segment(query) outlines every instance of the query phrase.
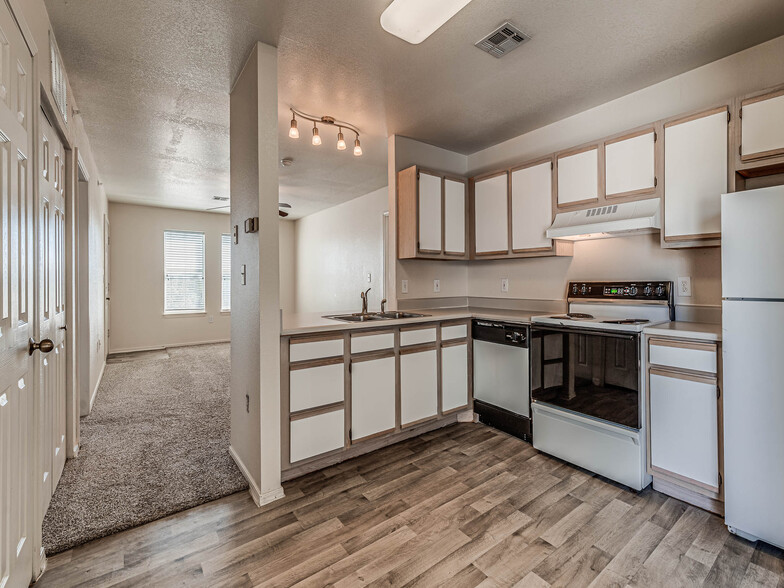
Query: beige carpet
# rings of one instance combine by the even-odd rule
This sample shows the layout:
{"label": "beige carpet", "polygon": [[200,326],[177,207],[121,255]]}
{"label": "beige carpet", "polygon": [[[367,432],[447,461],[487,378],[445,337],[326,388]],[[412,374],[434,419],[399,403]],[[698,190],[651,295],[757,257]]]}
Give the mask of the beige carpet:
{"label": "beige carpet", "polygon": [[167,349],[168,353],[141,355],[135,360],[108,364],[91,414],[81,420],[81,447],[79,457],[68,461],[43,523],[43,544],[47,554],[57,553],[93,539],[112,534],[245,489],[247,484],[228,453],[230,438],[230,411],[229,396],[230,366],[229,343]]}

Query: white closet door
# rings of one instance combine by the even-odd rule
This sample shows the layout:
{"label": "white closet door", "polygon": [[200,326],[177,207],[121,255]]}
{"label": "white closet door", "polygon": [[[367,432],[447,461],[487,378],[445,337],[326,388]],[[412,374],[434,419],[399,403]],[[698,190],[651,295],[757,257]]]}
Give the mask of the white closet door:
{"label": "white closet door", "polygon": [[605,179],[606,183],[605,192],[607,196],[611,196],[636,192],[652,191],[655,187],[655,151],[654,130],[646,133],[609,143],[605,145]]}
{"label": "white closet door", "polygon": [[594,147],[581,152],[559,157],[557,161],[558,187],[557,201],[559,206],[569,205],[581,202],[594,200],[598,198],[598,148]]}
{"label": "white closet door", "polygon": [[404,425],[422,420],[437,415],[437,360],[436,349],[426,351],[401,355],[401,423]]}
{"label": "white closet door", "polygon": [[507,174],[503,174],[475,182],[474,192],[475,216],[475,241],[477,254],[488,253],[508,253],[508,197]]}
{"label": "white closet door", "polygon": [[466,225],[465,219],[466,187],[465,183],[445,178],[444,187],[445,215],[445,252],[455,254],[465,254],[465,247]]}
{"label": "white closet door", "polygon": [[351,405],[351,439],[355,440],[395,428],[396,361],[394,356],[359,362],[352,362],[351,377],[352,400]]}
{"label": "white closet door", "polygon": [[419,243],[418,247],[420,251],[441,253],[442,247],[442,219],[441,178],[424,172],[419,172],[419,197],[418,201],[419,213]]}
{"label": "white closet door", "polygon": [[552,176],[551,161],[543,163],[512,172],[512,185],[511,189],[512,209],[512,248],[516,251],[545,248],[550,248],[553,240],[546,238],[546,231],[552,223]]}
{"label": "white closet door", "polygon": [[468,348],[466,343],[442,348],[442,410],[447,411],[468,405]]}
{"label": "white closet door", "polygon": [[665,125],[665,203],[665,239],[675,240],[718,235],[721,229],[721,194],[727,191],[728,125],[727,108],[721,108],[694,119]]}
{"label": "white closet door", "polygon": [[741,131],[741,153],[742,159],[752,159],[784,153],[784,91],[779,91],[764,99],[757,98],[745,101],[742,106]]}

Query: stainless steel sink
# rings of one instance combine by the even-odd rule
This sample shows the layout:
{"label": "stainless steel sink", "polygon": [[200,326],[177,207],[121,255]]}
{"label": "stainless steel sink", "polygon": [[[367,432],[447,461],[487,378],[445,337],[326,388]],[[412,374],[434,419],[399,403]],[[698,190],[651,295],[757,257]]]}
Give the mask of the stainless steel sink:
{"label": "stainless steel sink", "polygon": [[416,313],[397,311],[388,311],[380,314],[383,318],[390,319],[396,319],[417,318],[426,317],[430,315]]}
{"label": "stainless steel sink", "polygon": [[346,322],[364,322],[380,320],[387,320],[392,317],[381,316],[379,313],[370,313],[366,314],[356,313],[351,314],[341,315],[332,315],[324,316],[324,318]]}

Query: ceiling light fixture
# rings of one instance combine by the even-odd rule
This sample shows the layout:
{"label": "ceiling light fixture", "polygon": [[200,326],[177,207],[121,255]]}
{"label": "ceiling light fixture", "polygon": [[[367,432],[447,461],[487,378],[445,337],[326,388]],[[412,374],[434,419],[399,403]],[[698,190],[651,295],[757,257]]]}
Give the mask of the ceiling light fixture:
{"label": "ceiling light fixture", "polygon": [[290,108],[292,115],[291,127],[288,136],[295,139],[299,138],[296,117],[313,122],[312,140],[312,144],[316,146],[321,145],[322,140],[319,134],[317,123],[328,125],[337,126],[339,131],[336,146],[339,151],[347,150],[347,145],[343,132],[344,128],[349,130],[356,135],[353,152],[355,156],[361,156],[363,152],[361,147],[359,138],[360,132],[358,128],[347,122],[337,120],[333,117],[325,115],[320,117],[315,116],[304,113],[293,108]]}
{"label": "ceiling light fixture", "polygon": [[472,0],[394,0],[384,11],[380,18],[381,25],[384,30],[412,44],[418,44],[422,42],[442,26],[470,2]]}

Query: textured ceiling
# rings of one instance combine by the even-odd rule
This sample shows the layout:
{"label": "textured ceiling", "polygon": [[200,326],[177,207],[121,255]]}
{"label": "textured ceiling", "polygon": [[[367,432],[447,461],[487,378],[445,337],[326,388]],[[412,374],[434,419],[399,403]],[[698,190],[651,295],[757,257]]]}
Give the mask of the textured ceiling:
{"label": "textured ceiling", "polygon": [[[228,91],[254,41],[262,41],[279,47],[279,95],[280,157],[293,157],[295,164],[280,171],[281,200],[291,202],[293,218],[360,196],[386,184],[386,136],[397,133],[467,154],[784,34],[784,3],[780,0],[711,1],[705,0],[582,0],[474,0],[425,42],[412,46],[382,31],[378,18],[390,0],[45,0],[106,190],[113,200],[202,209],[220,205],[211,196],[229,194]],[[310,146],[308,125],[300,122],[301,140],[288,139],[289,105],[313,114],[327,114],[353,123],[362,130],[363,158],[335,150],[332,129],[322,129],[323,146]],[[473,43],[508,18],[534,38],[500,61],[474,48]]]}

